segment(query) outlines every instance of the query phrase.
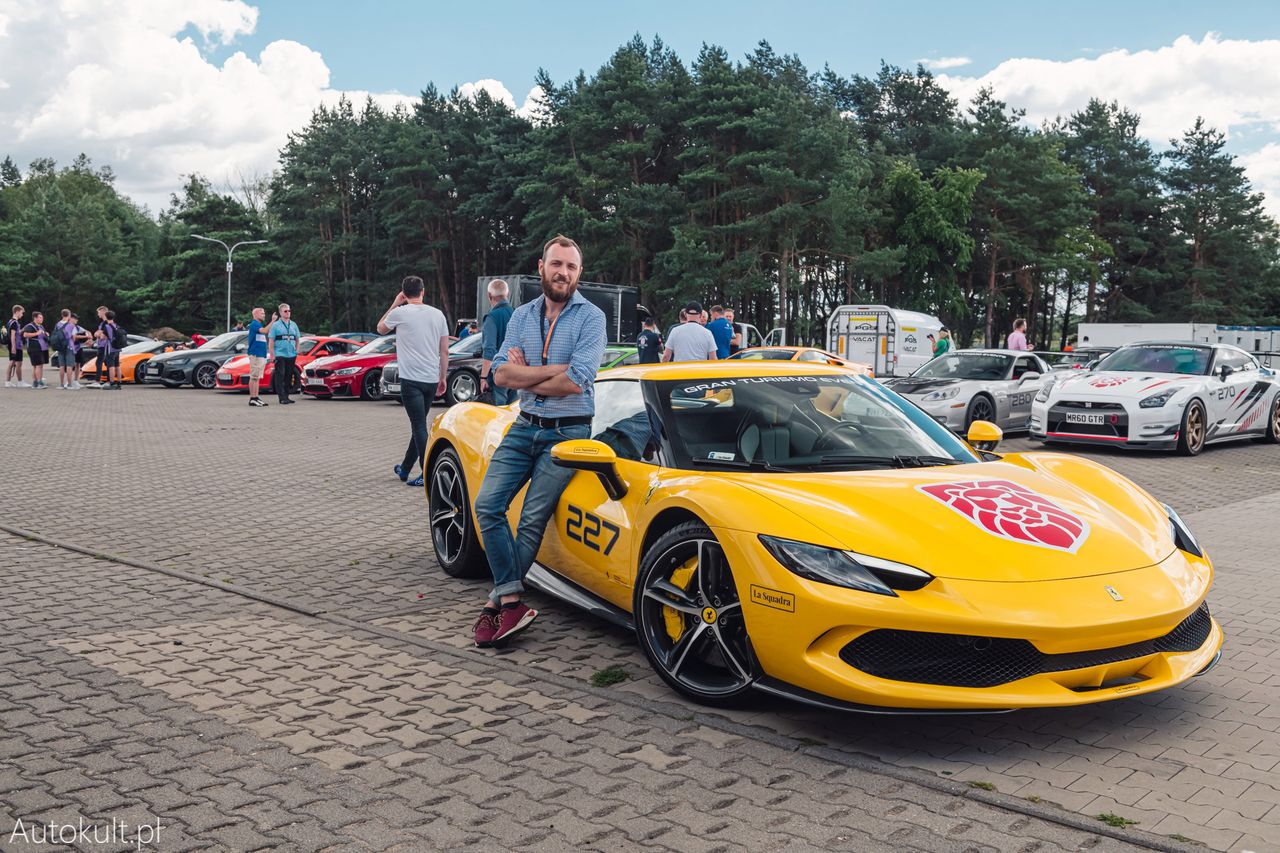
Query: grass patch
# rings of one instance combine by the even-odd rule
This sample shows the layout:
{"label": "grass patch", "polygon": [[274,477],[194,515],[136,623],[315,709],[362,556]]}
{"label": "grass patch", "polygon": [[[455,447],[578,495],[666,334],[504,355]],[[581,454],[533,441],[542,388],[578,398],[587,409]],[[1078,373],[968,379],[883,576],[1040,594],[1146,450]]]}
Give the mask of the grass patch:
{"label": "grass patch", "polygon": [[826,745],[824,741],[814,738],[806,736],[800,736],[795,739],[804,746],[821,747]]}
{"label": "grass patch", "polygon": [[968,781],[968,787],[989,791],[995,791],[996,787],[993,783],[986,781]]}
{"label": "grass patch", "polygon": [[1025,797],[1026,800],[1032,803],[1038,804],[1038,803],[1042,802],[1042,798],[1037,795],[1030,795]]}
{"label": "grass patch", "polygon": [[620,665],[611,665],[592,674],[590,681],[593,686],[598,687],[608,687],[622,682],[630,678],[629,673]]}
{"label": "grass patch", "polygon": [[1196,840],[1180,834],[1176,833],[1169,835],[1169,837],[1176,841],[1183,843],[1196,844],[1201,844]]}
{"label": "grass patch", "polygon": [[1096,819],[1105,823],[1113,827],[1122,828],[1138,824],[1139,821],[1128,819],[1113,813],[1101,813],[1096,816]]}

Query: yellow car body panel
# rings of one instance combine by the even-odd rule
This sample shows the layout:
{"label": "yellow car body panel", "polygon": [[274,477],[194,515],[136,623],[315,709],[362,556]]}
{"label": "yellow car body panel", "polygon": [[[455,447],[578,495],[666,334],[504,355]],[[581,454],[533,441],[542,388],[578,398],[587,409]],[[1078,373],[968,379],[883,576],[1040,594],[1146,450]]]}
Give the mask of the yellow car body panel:
{"label": "yellow car body panel", "polygon": [[[657,516],[674,511],[693,515],[712,529],[732,570],[751,644],[763,675],[803,691],[857,705],[919,710],[1001,709],[1085,704],[1168,688],[1202,671],[1215,660],[1224,638],[1216,621],[1196,651],[1156,653],[1027,677],[992,687],[961,687],[875,677],[845,661],[840,651],[863,634],[886,630],[1028,641],[1044,655],[1066,655],[1144,643],[1168,634],[1200,608],[1213,581],[1210,559],[1177,549],[1163,506],[1135,484],[1098,463],[1063,454],[1034,452],[974,464],[903,469],[779,473],[677,469],[620,458],[615,469],[628,490],[620,500],[611,499],[595,473],[576,471],[559,502],[537,558],[540,564],[628,613],[647,535]],[[969,481],[999,481],[1034,491],[1087,523],[1089,533],[1073,551],[1042,547],[993,535],[922,490],[926,487]],[[761,534],[846,550],[918,567],[935,577],[922,589],[886,596],[809,580],[785,568],[762,544]],[[490,459],[518,408],[469,403],[451,407],[432,423],[427,459],[449,445],[460,455],[472,504]],[[690,365],[648,365],[614,369],[609,378],[690,380],[759,375],[762,364],[741,361]],[[799,375],[840,370],[819,365],[773,361],[766,370]],[[522,492],[509,510],[513,529],[518,521]]]}

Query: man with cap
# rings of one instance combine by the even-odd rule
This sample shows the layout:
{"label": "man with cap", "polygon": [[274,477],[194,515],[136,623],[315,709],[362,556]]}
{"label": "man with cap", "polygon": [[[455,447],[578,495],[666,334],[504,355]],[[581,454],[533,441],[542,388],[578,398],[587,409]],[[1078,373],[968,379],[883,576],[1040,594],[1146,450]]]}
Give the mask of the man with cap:
{"label": "man with cap", "polygon": [[700,321],[704,310],[699,302],[693,301],[686,305],[683,311],[684,323],[672,329],[666,340],[666,348],[663,355],[664,362],[717,360],[717,346],[714,335]]}

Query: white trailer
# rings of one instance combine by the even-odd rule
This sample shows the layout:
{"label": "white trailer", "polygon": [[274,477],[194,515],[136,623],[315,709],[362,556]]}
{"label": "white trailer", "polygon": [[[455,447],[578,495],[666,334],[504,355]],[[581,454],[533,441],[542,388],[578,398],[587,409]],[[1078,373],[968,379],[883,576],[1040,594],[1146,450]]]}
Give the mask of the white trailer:
{"label": "white trailer", "polygon": [[1077,331],[1077,348],[1104,346],[1114,347],[1142,341],[1165,340],[1231,344],[1251,352],[1275,352],[1280,346],[1280,326],[1239,326],[1208,323],[1079,323]]}
{"label": "white trailer", "polygon": [[938,318],[922,313],[897,309],[882,305],[839,306],[827,322],[827,349],[834,354],[859,362],[871,365],[876,377],[907,376],[934,357],[928,337],[931,333],[936,338],[943,326]]}

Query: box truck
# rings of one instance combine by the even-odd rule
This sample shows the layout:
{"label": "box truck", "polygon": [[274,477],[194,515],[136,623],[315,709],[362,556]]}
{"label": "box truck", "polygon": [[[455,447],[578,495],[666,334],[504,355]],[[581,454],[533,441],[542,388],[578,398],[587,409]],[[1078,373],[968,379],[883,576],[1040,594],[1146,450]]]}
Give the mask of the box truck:
{"label": "box truck", "polygon": [[834,354],[872,366],[876,377],[907,376],[934,357],[928,335],[936,337],[944,325],[938,318],[923,313],[897,309],[883,305],[845,305],[836,309],[827,322],[827,349]]}

